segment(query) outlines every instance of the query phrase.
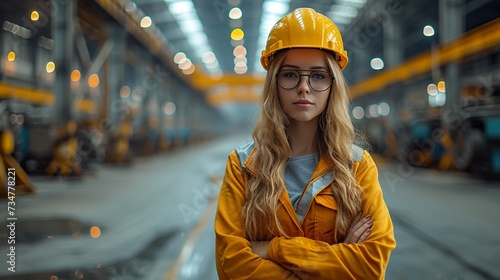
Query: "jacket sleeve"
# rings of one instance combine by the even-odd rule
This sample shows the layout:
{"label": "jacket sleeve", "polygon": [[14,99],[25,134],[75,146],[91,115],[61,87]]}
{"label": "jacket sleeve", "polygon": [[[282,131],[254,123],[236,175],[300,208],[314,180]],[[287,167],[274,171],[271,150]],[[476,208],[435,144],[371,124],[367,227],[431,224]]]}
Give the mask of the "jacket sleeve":
{"label": "jacket sleeve", "polygon": [[297,237],[289,238],[279,237],[272,240],[268,249],[268,258],[291,270],[302,279],[384,279],[385,270],[389,260],[390,253],[396,246],[393,230],[392,222],[386,205],[383,199],[383,195],[378,179],[378,171],[370,155],[365,150],[362,160],[355,171],[357,180],[363,190],[363,216],[371,214],[373,223],[371,235],[364,242],[351,244],[342,243],[331,245],[327,243],[303,237]]}
{"label": "jacket sleeve", "polygon": [[251,244],[245,237],[244,225],[242,215],[242,209],[245,199],[245,181],[241,167],[236,153],[232,152],[229,156],[223,181],[221,188],[215,220],[216,247],[215,250],[217,271],[220,279],[294,279],[299,279],[291,271],[272,261],[264,259],[252,252]]}

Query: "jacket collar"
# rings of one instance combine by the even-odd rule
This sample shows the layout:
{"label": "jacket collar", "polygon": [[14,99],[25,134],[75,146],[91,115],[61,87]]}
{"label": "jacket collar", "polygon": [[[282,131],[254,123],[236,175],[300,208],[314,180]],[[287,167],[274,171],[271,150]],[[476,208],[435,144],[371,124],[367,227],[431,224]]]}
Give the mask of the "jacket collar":
{"label": "jacket collar", "polygon": [[[243,168],[253,175],[256,175],[258,172],[258,162],[255,156],[256,152],[255,145],[252,141],[251,143],[245,145],[241,147],[236,150],[241,164]],[[333,163],[328,159],[324,157],[321,157],[318,163],[317,167],[311,177],[313,177],[327,169],[330,169]]]}

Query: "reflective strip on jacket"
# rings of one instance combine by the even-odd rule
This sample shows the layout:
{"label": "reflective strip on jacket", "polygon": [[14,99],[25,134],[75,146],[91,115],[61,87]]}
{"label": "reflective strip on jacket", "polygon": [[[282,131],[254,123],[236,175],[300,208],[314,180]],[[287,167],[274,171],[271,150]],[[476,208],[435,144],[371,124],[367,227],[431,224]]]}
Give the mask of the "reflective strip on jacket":
{"label": "reflective strip on jacket", "polygon": [[225,174],[221,188],[215,220],[216,246],[216,263],[219,279],[366,279],[384,279],[384,275],[391,251],[396,247],[392,223],[378,179],[378,171],[370,155],[358,147],[353,145],[352,153],[355,161],[353,168],[356,179],[363,191],[363,216],[371,214],[373,223],[371,233],[365,242],[349,244],[343,243],[336,244],[333,236],[337,207],[330,185],[333,181],[332,167],[325,158],[321,158],[302,197],[296,212],[291,203],[285,188],[279,199],[281,206],[277,214],[283,228],[290,238],[283,237],[276,230],[267,252],[268,260],[262,258],[252,252],[251,244],[245,237],[244,222],[242,216],[242,209],[245,202],[245,189],[248,173],[255,173],[253,142],[234,151],[229,155]]}

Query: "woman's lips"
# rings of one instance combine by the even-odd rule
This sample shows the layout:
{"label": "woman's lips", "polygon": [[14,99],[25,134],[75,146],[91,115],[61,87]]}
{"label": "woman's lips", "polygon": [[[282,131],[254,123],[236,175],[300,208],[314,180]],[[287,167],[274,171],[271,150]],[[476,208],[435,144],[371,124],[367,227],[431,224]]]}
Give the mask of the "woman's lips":
{"label": "woman's lips", "polygon": [[313,103],[311,101],[307,100],[299,100],[293,103],[293,104],[299,107],[308,107],[313,106]]}

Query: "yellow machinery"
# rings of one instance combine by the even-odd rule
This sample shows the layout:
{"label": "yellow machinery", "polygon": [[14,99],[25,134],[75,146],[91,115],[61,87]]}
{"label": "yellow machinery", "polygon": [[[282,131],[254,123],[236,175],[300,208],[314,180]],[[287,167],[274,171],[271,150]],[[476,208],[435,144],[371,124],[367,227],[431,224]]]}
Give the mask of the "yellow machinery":
{"label": "yellow machinery", "polygon": [[49,165],[44,172],[48,175],[75,176],[82,176],[82,170],[78,155],[78,145],[76,137],[77,126],[75,121],[69,121],[66,126],[56,128],[56,135],[54,139],[54,157]]}
{"label": "yellow machinery", "polygon": [[14,138],[13,133],[6,124],[2,121],[0,129],[0,178],[2,185],[0,193],[0,198],[13,197],[9,193],[13,189],[9,189],[9,186],[15,189],[14,194],[30,193],[34,193],[35,190],[26,173],[11,155],[14,150]]}

